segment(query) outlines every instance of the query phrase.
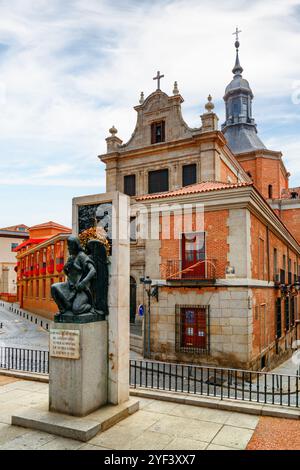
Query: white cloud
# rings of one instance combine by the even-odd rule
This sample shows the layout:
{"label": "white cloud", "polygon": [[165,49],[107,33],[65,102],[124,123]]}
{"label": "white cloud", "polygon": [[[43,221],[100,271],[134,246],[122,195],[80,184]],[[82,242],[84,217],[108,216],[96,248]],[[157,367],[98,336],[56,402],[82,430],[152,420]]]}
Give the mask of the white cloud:
{"label": "white cloud", "polygon": [[[224,109],[222,99],[225,87],[230,80],[235,57],[232,33],[237,25],[242,29],[240,55],[245,77],[249,80],[255,96],[258,121],[284,121],[299,125],[299,107],[292,104],[293,83],[300,78],[299,44],[300,0],[228,1],[191,0],[147,1],[69,0],[12,0],[5,2],[0,0],[0,184],[33,184],[88,186],[98,183],[104,189],[104,169],[95,156],[105,152],[105,138],[112,123],[118,128],[120,138],[127,142],[134,128],[136,115],[132,107],[138,103],[140,91],[144,91],[146,96],[156,87],[152,79],[158,69],[166,75],[161,84],[164,91],[171,93],[174,80],[178,81],[180,91],[185,99],[183,106],[184,119],[192,126],[198,126],[208,92],[212,94],[222,123]],[[295,151],[286,145],[284,133],[281,138],[273,141],[276,150]],[[291,129],[287,141],[292,133],[296,148],[300,140]],[[298,172],[299,162],[294,158],[288,158]],[[13,161],[13,166],[8,174],[8,167]],[[283,100],[287,106],[280,106]]]}

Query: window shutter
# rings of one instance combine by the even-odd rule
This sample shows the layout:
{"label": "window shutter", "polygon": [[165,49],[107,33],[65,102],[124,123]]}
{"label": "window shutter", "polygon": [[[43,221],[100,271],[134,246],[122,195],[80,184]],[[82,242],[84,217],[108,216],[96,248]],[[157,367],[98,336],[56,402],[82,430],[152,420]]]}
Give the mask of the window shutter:
{"label": "window shutter", "polygon": [[124,178],[124,193],[128,195],[129,196],[135,196],[136,194],[136,179],[135,175],[126,175]]}
{"label": "window shutter", "polygon": [[183,186],[186,186],[191,184],[195,184],[197,181],[197,175],[196,164],[189,164],[191,165],[187,165],[183,166],[182,171],[182,182]]}
{"label": "window shutter", "polygon": [[149,194],[154,193],[168,191],[169,187],[168,176],[168,169],[163,169],[165,170],[150,171],[148,175],[148,190]]}

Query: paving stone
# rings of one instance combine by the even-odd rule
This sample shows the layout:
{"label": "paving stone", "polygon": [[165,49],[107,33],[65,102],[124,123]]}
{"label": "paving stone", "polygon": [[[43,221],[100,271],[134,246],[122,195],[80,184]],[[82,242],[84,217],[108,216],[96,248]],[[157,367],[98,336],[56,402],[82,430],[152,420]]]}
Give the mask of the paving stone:
{"label": "paving stone", "polygon": [[79,449],[82,445],[82,443],[76,440],[59,437],[58,437],[44,445],[39,448],[39,450],[75,450]]}
{"label": "paving stone", "polygon": [[89,441],[89,444],[115,450],[117,449],[120,450],[128,449],[131,441],[135,440],[138,434],[137,429],[128,429],[127,427],[117,424],[111,428],[106,431],[99,434]]}
{"label": "paving stone", "polygon": [[173,414],[172,411],[173,410],[178,406],[176,403],[168,402],[162,402],[158,400],[153,400],[152,402],[147,405],[144,409],[145,411],[166,414]]}
{"label": "paving stone", "polygon": [[29,431],[25,428],[17,427],[9,425],[11,424],[6,424],[0,423],[0,445],[4,444],[9,441],[19,436],[28,432]]}
{"label": "paving stone", "polygon": [[212,441],[212,445],[213,444],[221,445],[227,447],[232,447],[238,449],[245,449],[247,445],[253,434],[253,430],[245,429],[237,427],[224,425],[220,431]]}
{"label": "paving stone", "polygon": [[174,439],[162,450],[202,450],[206,449],[207,445],[207,442],[202,442],[194,439],[182,438],[179,437]]}
{"label": "paving stone", "polygon": [[222,427],[220,424],[202,421],[189,418],[182,418],[174,416],[166,415],[163,417],[148,430],[169,435],[176,437],[192,438],[198,440],[206,442],[210,442]]}
{"label": "paving stone", "polygon": [[33,450],[37,449],[43,445],[55,439],[55,436],[50,434],[37,431],[30,431],[10,440],[4,444],[0,446],[0,450]]}
{"label": "paving stone", "polygon": [[149,428],[161,418],[162,416],[160,413],[150,412],[145,409],[144,409],[127,418],[118,424],[121,426],[126,427],[126,429],[130,429],[135,430],[140,432],[145,430]]}
{"label": "paving stone", "polygon": [[160,434],[155,432],[149,431],[145,431],[140,435],[136,434],[136,438],[129,444],[128,449],[133,450],[163,450],[172,440],[172,436],[165,434]]}
{"label": "paving stone", "polygon": [[205,449],[208,450],[230,450],[230,451],[234,450],[238,450],[239,449],[224,446],[213,444],[209,444],[207,448]]}
{"label": "paving stone", "polygon": [[241,413],[232,413],[228,419],[227,419],[225,424],[228,425],[243,428],[251,429],[255,429],[259,421],[259,416],[243,414]]}
{"label": "paving stone", "polygon": [[78,450],[87,451],[94,450],[95,452],[95,450],[99,451],[104,450],[111,450],[100,446],[97,446],[89,444],[84,444],[83,446],[78,449]]}
{"label": "paving stone", "polygon": [[178,405],[169,413],[176,416],[197,419],[204,421],[208,421],[210,422],[223,424],[231,417],[231,412],[227,411],[211,409],[206,408],[197,406],[182,405]]}

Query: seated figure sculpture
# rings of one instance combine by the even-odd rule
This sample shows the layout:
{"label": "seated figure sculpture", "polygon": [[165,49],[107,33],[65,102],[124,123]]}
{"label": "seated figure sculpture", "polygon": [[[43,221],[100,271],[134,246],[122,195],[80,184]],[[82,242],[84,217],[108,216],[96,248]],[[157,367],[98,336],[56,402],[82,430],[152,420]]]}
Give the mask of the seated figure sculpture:
{"label": "seated figure sculpture", "polygon": [[[105,319],[105,315],[109,312],[99,311],[95,304],[95,291],[101,284],[107,285],[107,279],[98,279],[97,272],[97,261],[84,252],[78,237],[71,235],[67,241],[68,249],[70,255],[64,267],[64,271],[68,279],[66,282],[56,283],[51,286],[51,294],[59,309],[59,313],[53,318],[57,322],[73,322],[77,323],[101,320]],[[107,288],[103,293],[103,297],[107,298]],[[95,241],[96,244],[101,242]]]}

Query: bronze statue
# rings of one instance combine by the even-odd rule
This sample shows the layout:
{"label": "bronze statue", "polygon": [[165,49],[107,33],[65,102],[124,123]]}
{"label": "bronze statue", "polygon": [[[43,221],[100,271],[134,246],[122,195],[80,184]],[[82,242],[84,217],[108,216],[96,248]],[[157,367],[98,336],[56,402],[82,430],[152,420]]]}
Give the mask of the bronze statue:
{"label": "bronze statue", "polygon": [[66,282],[53,284],[51,287],[51,294],[59,309],[59,313],[55,317],[56,322],[82,323],[86,322],[104,320],[108,312],[107,302],[108,280],[108,273],[106,249],[99,240],[90,240],[87,245],[87,253],[85,253],[81,245],[78,237],[70,236],[67,241],[69,253],[70,255],[64,267],[64,271],[68,278]]}

